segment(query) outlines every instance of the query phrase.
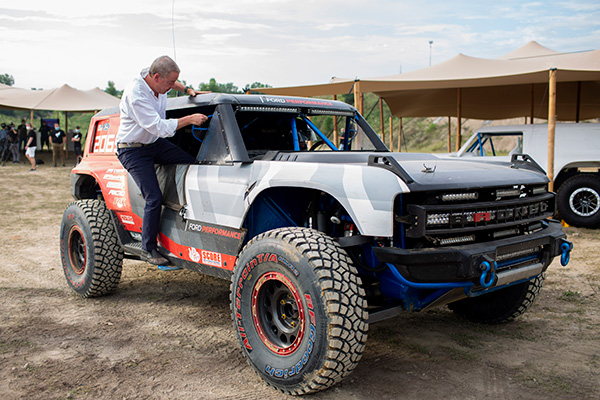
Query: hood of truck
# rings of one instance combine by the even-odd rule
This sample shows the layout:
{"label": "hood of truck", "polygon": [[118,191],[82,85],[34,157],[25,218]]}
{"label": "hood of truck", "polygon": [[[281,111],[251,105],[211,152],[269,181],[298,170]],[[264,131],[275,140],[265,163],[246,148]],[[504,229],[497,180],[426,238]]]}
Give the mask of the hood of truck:
{"label": "hood of truck", "polygon": [[526,163],[513,163],[504,161],[475,159],[471,160],[453,159],[446,159],[431,155],[419,160],[407,159],[401,154],[392,154],[393,158],[398,162],[414,182],[409,185],[412,191],[430,190],[443,188],[454,189],[464,189],[480,187],[488,187],[507,186],[521,184],[547,183],[549,180],[544,172]]}
{"label": "hood of truck", "polygon": [[[384,168],[400,177],[409,187],[411,191],[417,191],[447,189],[465,189],[481,187],[489,187],[508,186],[520,184],[545,184],[549,181],[545,173],[529,163],[520,162],[514,163],[503,161],[481,159],[483,158],[465,159],[442,158],[432,154],[410,153],[364,152],[307,152],[293,153],[274,152],[266,155],[263,160],[337,164],[363,165],[370,168]],[[369,163],[369,159],[374,156],[380,158],[393,158],[400,168],[396,168],[377,163]]]}

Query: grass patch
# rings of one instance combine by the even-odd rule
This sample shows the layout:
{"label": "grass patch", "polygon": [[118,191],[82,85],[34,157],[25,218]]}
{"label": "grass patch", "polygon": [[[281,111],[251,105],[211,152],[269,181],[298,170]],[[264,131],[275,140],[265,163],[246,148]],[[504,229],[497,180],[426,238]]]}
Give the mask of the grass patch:
{"label": "grass patch", "polygon": [[35,347],[33,343],[24,339],[17,339],[19,340],[5,341],[0,339],[0,354],[4,354],[16,350],[23,348],[31,348]]}

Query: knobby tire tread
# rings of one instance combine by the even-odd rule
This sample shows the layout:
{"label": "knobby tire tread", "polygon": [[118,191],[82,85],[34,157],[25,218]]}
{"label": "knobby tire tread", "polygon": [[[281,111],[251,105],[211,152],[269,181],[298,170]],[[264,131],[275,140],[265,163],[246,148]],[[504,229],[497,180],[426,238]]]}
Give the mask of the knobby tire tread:
{"label": "knobby tire tread", "polygon": [[[499,324],[512,321],[524,314],[531,306],[541,291],[545,278],[545,273],[537,276],[527,283],[526,287],[521,294],[518,299],[509,310],[490,319],[481,309],[469,307],[467,303],[460,301],[454,304],[450,304],[449,308],[457,314],[466,318],[474,322],[489,324]],[[501,291],[491,294],[499,294],[503,291]],[[478,298],[473,298],[465,300],[475,300]]]}
{"label": "knobby tire tread", "polygon": [[342,248],[329,237],[318,231],[306,228],[281,228],[258,235],[249,242],[246,247],[259,240],[268,239],[281,240],[300,250],[302,255],[306,257],[311,265],[315,266],[314,270],[322,290],[321,296],[331,318],[328,331],[330,339],[323,368],[313,372],[311,377],[294,390],[267,383],[285,393],[293,395],[299,395],[317,392],[329,388],[343,379],[351,373],[362,356],[367,337],[368,325],[368,315],[364,289],[362,288],[358,273],[350,258]]}
{"label": "knobby tire tread", "polygon": [[73,203],[81,208],[88,222],[93,237],[94,245],[94,260],[92,281],[89,288],[82,296],[85,297],[98,297],[111,293],[118,285],[121,277],[123,257],[123,251],[118,239],[110,214],[104,202],[97,200],[88,199],[86,200],[80,200]]}

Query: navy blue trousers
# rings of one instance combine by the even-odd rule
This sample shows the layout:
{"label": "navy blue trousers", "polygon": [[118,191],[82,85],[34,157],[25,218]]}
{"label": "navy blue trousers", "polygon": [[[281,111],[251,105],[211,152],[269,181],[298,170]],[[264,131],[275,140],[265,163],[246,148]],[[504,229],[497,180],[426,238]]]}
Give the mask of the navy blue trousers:
{"label": "navy blue trousers", "polygon": [[144,250],[151,251],[157,247],[157,236],[160,224],[162,200],[162,195],[155,172],[155,164],[191,164],[196,162],[195,158],[165,139],[159,138],[155,143],[142,147],[118,149],[117,153],[119,161],[132,177],[140,189],[145,202],[142,232],[142,246]]}

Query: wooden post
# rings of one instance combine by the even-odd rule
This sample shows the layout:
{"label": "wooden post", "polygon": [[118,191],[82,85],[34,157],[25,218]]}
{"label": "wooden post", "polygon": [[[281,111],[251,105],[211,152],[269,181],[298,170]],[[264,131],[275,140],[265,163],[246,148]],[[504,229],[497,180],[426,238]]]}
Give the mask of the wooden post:
{"label": "wooden post", "polygon": [[391,115],[389,118],[389,137],[390,151],[394,152],[393,137],[393,118]]}
{"label": "wooden post", "polygon": [[65,161],[68,157],[68,141],[70,140],[68,132],[68,113],[69,112],[65,111],[65,141],[64,145],[65,157]]}
{"label": "wooden post", "polygon": [[354,84],[354,97],[355,107],[362,116],[363,113],[363,98],[362,93],[360,89],[360,82],[358,79]]}
{"label": "wooden post", "polygon": [[449,154],[452,151],[451,146],[451,116],[448,116],[448,143],[447,145]]}
{"label": "wooden post", "polygon": [[577,90],[576,109],[576,116],[575,120],[577,124],[578,123],[580,122],[580,114],[581,94],[581,81],[578,81],[577,84]]}
{"label": "wooden post", "polygon": [[385,144],[384,126],[383,107],[382,99],[380,96],[379,101],[380,121],[381,139],[384,143]]}
{"label": "wooden post", "polygon": [[549,72],[549,82],[548,129],[548,138],[547,171],[548,178],[550,179],[549,188],[550,192],[554,190],[554,162],[555,144],[556,114],[556,96],[557,68],[552,68]]}
{"label": "wooden post", "polygon": [[530,124],[533,124],[534,122],[534,83],[530,84]]}
{"label": "wooden post", "polygon": [[[337,123],[338,125],[338,117],[334,115],[333,120],[334,132],[334,143],[337,148],[339,145],[339,133]],[[337,96],[335,93],[333,96],[333,101],[337,100]]]}
{"label": "wooden post", "polygon": [[398,136],[398,142],[397,151],[399,152],[401,151],[401,147],[402,129],[402,117],[399,117],[399,121]]}
{"label": "wooden post", "polygon": [[461,125],[462,103],[462,92],[461,88],[458,88],[457,93],[457,132],[456,147],[456,151],[460,151],[459,150],[461,146]]}
{"label": "wooden post", "polygon": [[[34,112],[32,108],[30,111],[30,122],[33,129],[34,126]],[[41,145],[40,148],[41,150]]]}

